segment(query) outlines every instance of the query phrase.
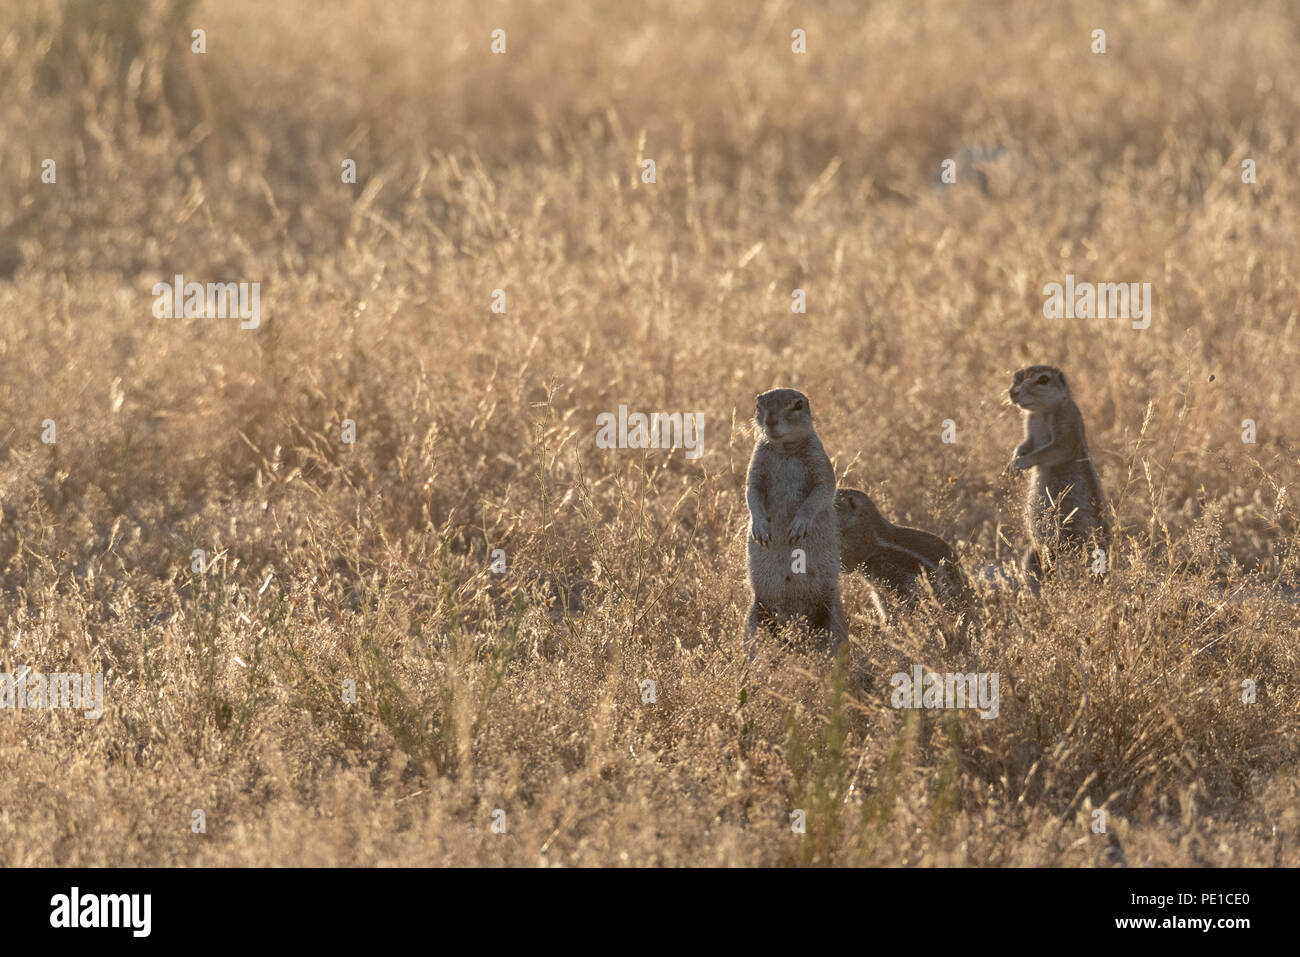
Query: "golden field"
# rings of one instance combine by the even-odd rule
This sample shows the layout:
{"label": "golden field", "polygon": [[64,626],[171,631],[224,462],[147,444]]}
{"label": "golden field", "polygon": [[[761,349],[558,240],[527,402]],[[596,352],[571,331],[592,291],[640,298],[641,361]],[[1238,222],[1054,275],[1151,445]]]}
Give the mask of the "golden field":
{"label": "golden field", "polygon": [[[1296,502],[1300,296],[1300,6],[1277,2],[660,2],[2,0],[0,22],[0,439],[0,671],[104,673],[104,717],[40,708],[0,712],[0,865],[597,865],[1300,865],[1300,621]],[[782,385],[804,390],[842,484],[866,488],[890,517],[948,537],[971,570],[1012,560],[1022,546],[1020,478],[1004,474],[1021,425],[1003,399],[1013,370],[1038,361],[1067,370],[1119,533],[1105,583],[1057,582],[1038,599],[1004,590],[984,596],[974,646],[957,652],[925,606],[879,624],[861,577],[843,578],[853,654],[835,671],[804,647],[766,643],[752,664],[743,652],[745,483],[754,394]],[[940,672],[998,672],[1000,715],[891,708],[889,678],[919,663]],[[1152,283],[1154,321],[1044,318],[1042,288],[1065,278]],[[704,452],[597,448],[595,417],[619,409],[702,413]],[[155,318],[154,285],[185,280],[261,283],[261,325],[241,330],[238,318]]]}

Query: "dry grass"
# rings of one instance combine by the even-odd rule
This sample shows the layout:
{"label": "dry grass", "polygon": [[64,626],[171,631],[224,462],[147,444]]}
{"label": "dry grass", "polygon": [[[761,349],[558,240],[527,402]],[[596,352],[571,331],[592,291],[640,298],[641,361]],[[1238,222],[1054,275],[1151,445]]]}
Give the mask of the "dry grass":
{"label": "dry grass", "polygon": [[[500,3],[8,0],[0,34],[0,256],[17,266],[0,297],[0,467],[0,670],[106,672],[105,717],[34,711],[0,714],[0,865],[405,864],[813,864],[1092,865],[1113,839],[1132,865],[1298,865],[1299,609],[1276,596],[1298,581],[1294,383],[1300,370],[1300,183],[1297,178],[1300,11],[1290,2],[922,2]],[[854,655],[834,676],[801,651],[767,647],[749,671],[738,640],[745,607],[743,486],[753,394],[780,384],[805,389],[842,481],[869,489],[889,515],[952,537],[971,566],[1005,561],[1020,543],[1017,482],[1001,475],[1020,428],[1001,400],[1010,371],[1033,360],[1069,370],[1122,534],[1107,584],[988,598],[973,653],[946,652],[927,611],[877,626],[862,582],[845,579]],[[1065,276],[1153,282],[1156,320],[1141,333],[1118,321],[1043,319],[1040,288]],[[1001,716],[891,710],[888,678],[913,665],[1002,675]],[[618,408],[703,412],[705,456],[596,449],[594,416]],[[151,287],[177,273],[198,281],[261,281],[263,322],[254,332],[222,319],[154,319]],[[954,187],[935,188],[940,162],[993,145],[1007,151],[982,188],[966,166]],[[1091,809],[1105,806],[1110,833],[1090,833]],[[808,290],[808,315],[790,314],[793,288]],[[794,27],[808,31],[808,56],[789,52]],[[1239,441],[1243,417],[1260,424],[1257,445]],[[640,158],[656,160],[658,183],[639,182]],[[207,54],[189,52],[191,28],[207,30]],[[343,157],[357,160],[359,183],[339,182]],[[1239,182],[1244,157],[1258,162],[1258,185]],[[487,52],[496,27],[507,30],[507,55]],[[1095,27],[1107,29],[1109,53],[1088,51]],[[489,573],[493,548],[506,550],[508,574]],[[57,185],[39,182],[44,158],[57,159]],[[958,445],[940,442],[941,420],[958,423]],[[195,547],[212,559],[206,575],[189,570]],[[341,420],[356,420],[358,443],[340,442]],[[808,812],[807,834],[791,833],[793,809]],[[57,444],[41,443],[42,420],[57,421]],[[191,833],[192,809],[205,809],[207,834]],[[566,613],[554,593],[580,585]]]}

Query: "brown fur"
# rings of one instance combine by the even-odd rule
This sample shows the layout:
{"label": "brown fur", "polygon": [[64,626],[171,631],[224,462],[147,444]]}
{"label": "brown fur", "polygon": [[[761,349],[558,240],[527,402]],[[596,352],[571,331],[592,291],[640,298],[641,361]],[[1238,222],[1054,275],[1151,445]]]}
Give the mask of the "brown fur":
{"label": "brown fur", "polygon": [[[807,397],[793,389],[775,389],[757,397],[757,423],[760,431],[748,472],[747,500],[751,516],[747,566],[753,599],[745,633],[748,641],[763,624],[779,626],[798,619],[828,635],[827,644],[833,653],[848,637],[839,591],[839,539],[833,508],[835,481],[834,470],[814,429]],[[803,552],[804,571],[796,571],[796,548]]]}
{"label": "brown fur", "polygon": [[1031,471],[1025,504],[1025,526],[1031,542],[1022,559],[1022,569],[1035,593],[1041,580],[1063,557],[1083,559],[1097,547],[1109,551],[1110,531],[1101,486],[1088,449],[1082,417],[1060,369],[1039,364],[1018,371],[1009,390],[1010,400],[1025,411],[1025,439],[1016,449],[1010,467],[1017,471]]}
{"label": "brown fur", "polygon": [[922,590],[921,575],[928,576],[937,598],[946,603],[965,601],[971,594],[954,550],[940,537],[918,529],[895,525],[886,519],[866,493],[856,489],[841,489],[836,494],[835,503],[840,536],[841,568],[847,571],[860,570],[875,582],[883,584],[907,599],[915,598]]}

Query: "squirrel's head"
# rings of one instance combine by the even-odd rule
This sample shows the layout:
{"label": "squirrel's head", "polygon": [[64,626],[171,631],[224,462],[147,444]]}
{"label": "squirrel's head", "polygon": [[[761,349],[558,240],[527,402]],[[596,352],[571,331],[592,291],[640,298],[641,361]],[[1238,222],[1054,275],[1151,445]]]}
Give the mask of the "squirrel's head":
{"label": "squirrel's head", "polygon": [[809,401],[805,395],[793,389],[774,389],[757,396],[756,422],[764,439],[781,449],[805,440],[813,431]]}
{"label": "squirrel's head", "polygon": [[870,525],[879,523],[882,518],[881,514],[865,491],[851,488],[840,488],[835,492],[834,503],[838,524],[841,529],[851,528],[864,524]]}
{"label": "squirrel's head", "polygon": [[1070,397],[1070,392],[1063,372],[1055,367],[1044,365],[1033,365],[1015,372],[1013,383],[1009,390],[1009,397],[1013,403],[1028,411],[1041,411],[1055,408]]}

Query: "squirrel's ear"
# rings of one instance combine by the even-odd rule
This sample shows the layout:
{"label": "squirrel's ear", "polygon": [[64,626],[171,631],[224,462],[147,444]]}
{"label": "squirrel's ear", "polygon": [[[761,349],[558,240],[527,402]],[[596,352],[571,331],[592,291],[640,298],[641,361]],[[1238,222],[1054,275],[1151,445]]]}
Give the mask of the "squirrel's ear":
{"label": "squirrel's ear", "polygon": [[1062,386],[1068,387],[1067,381],[1065,376],[1063,372],[1058,371],[1058,375]]}

